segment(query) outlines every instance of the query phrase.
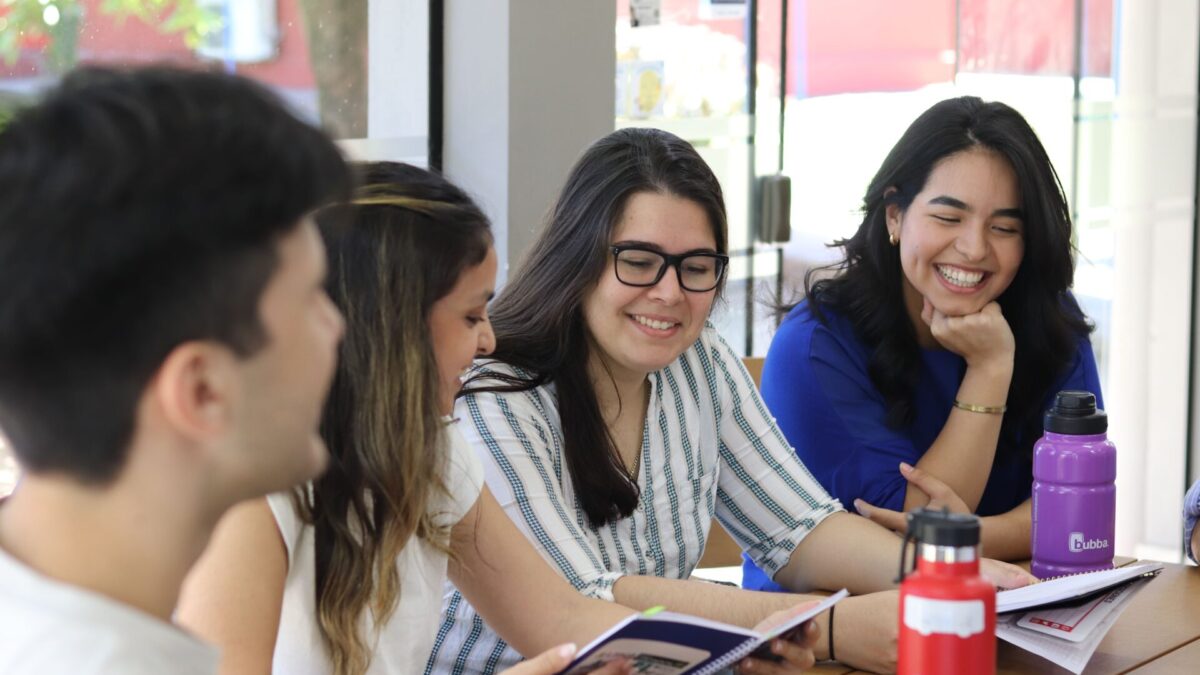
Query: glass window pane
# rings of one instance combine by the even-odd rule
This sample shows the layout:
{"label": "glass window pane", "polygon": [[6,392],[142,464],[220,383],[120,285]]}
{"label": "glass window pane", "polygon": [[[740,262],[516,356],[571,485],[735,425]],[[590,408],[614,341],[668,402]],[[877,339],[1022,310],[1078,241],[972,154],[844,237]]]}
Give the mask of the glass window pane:
{"label": "glass window pane", "polygon": [[1074,71],[1075,23],[1075,0],[960,0],[959,5],[959,72],[975,72],[1070,76]]}
{"label": "glass window pane", "polygon": [[[663,0],[657,20],[634,25],[629,0],[617,0],[616,44],[617,59],[615,127],[651,126],[670,131],[693,144],[722,184],[729,221],[729,244],[731,251],[745,250],[752,242],[749,224],[752,150],[749,141],[753,122],[747,110],[748,3],[707,3],[696,0]],[[750,271],[735,252],[728,273],[725,302],[719,304],[712,318],[728,342],[739,347],[746,342],[747,297],[750,293]]]}
{"label": "glass window pane", "polygon": [[908,0],[901,2],[882,0],[861,0],[854,2],[801,2],[791,0],[790,23],[793,60],[788,69],[794,73],[788,88],[792,95],[801,98],[859,92],[906,91],[932,84],[950,81],[954,76],[955,22],[955,0]]}
{"label": "glass window pane", "polygon": [[[411,142],[402,145],[406,156],[415,148],[424,159],[427,130],[423,114],[427,98],[426,70],[427,0],[172,0],[13,0],[0,7],[0,111],[30,99],[76,65],[132,66],[154,62],[226,70],[263,82],[287,101],[305,119],[323,125],[337,139],[389,138],[396,136],[396,127],[369,119],[370,62],[374,60],[368,44],[371,21],[383,17],[392,27],[390,43],[420,37],[416,58],[406,52],[405,103],[422,112],[419,129],[406,125],[405,132]],[[420,88],[411,87],[411,72],[422,73]],[[395,49],[395,44],[381,44],[378,51]],[[387,107],[378,114],[394,114]]]}
{"label": "glass window pane", "polygon": [[[302,118],[326,127],[355,158],[390,159],[425,164],[427,147],[428,0],[110,0],[6,0],[0,3],[0,128],[16,107],[29,103],[71,69],[81,65],[133,66],[156,63],[225,70],[258,80],[280,95]],[[0,436],[0,497],[8,493],[16,479],[16,465]],[[372,51],[369,42],[371,29],[385,36]],[[372,80],[370,62],[386,64]]]}

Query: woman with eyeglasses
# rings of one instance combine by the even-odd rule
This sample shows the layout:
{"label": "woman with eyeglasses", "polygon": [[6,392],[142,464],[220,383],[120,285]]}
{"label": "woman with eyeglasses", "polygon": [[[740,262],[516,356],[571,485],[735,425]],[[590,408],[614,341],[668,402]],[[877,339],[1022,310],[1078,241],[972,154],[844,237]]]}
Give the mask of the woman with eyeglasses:
{"label": "woman with eyeglasses", "polygon": [[[703,551],[714,516],[774,579],[793,590],[850,588],[856,594],[892,589],[900,553],[900,540],[872,522],[849,514],[808,474],[770,417],[741,361],[707,321],[727,270],[727,225],[721,188],[710,169],[689,144],[664,131],[626,128],[605,137],[588,149],[572,170],[546,226],[527,259],[490,309],[496,344],[492,356],[477,360],[454,410],[484,462],[488,488],[544,557],[581,592],[639,610],[657,606],[751,627],[768,614],[809,598],[758,593],[688,579]],[[815,655],[879,671],[894,669],[897,595],[886,591],[848,599],[819,619],[823,633]],[[487,625],[457,591],[447,601],[428,672],[493,671],[519,658]],[[1022,585],[1029,577],[1015,568],[990,561],[984,568],[1003,586]]]}
{"label": "woman with eyeglasses", "polygon": [[[773,339],[763,370],[762,395],[797,454],[829,492],[874,521],[901,531],[906,526],[904,512],[927,505],[982,516],[982,554],[1008,561],[1030,556],[1032,447],[1042,433],[1043,414],[1059,390],[1088,390],[1103,404],[1088,322],[1070,291],[1074,273],[1069,205],[1044,147],[1022,115],[1006,104],[966,96],[937,102],[910,125],[883,162],[863,197],[863,219],[854,236],[839,243],[845,259],[806,278],[806,298],[791,310]],[[748,561],[743,583],[751,589],[776,588]]]}

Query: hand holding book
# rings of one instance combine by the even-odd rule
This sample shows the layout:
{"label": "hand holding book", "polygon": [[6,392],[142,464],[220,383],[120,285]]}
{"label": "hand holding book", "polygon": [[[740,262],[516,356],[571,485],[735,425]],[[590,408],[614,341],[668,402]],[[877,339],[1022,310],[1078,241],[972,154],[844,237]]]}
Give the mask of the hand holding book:
{"label": "hand holding book", "polygon": [[[553,675],[563,670],[574,658],[578,650],[576,644],[570,643],[557,646],[501,672],[500,675]],[[609,662],[599,669],[592,671],[591,675],[632,675],[634,672],[632,664],[625,660],[617,659]]]}
{"label": "hand holding book", "polygon": [[[660,612],[633,616],[622,622],[581,650],[580,655],[564,672],[570,675],[592,673],[614,659],[625,659],[633,663],[635,671],[647,675],[674,675],[714,673],[741,661],[766,644],[767,650],[746,660],[754,673],[783,673],[798,672],[812,665],[811,643],[817,639],[819,631],[804,627],[805,623],[847,595],[844,590],[816,603],[806,603],[773,615],[764,622],[769,631],[750,630],[688,615]],[[805,629],[791,641],[782,638],[799,628]]]}
{"label": "hand holding book", "polygon": [[796,619],[819,605],[820,601],[815,600],[773,613],[753,629],[766,637],[766,641],[742,662],[751,661],[755,663],[745,664],[755,673],[771,673],[777,671],[767,665],[784,663],[787,668],[798,671],[810,668],[816,663],[813,650],[821,633],[813,620],[807,619],[796,625]]}

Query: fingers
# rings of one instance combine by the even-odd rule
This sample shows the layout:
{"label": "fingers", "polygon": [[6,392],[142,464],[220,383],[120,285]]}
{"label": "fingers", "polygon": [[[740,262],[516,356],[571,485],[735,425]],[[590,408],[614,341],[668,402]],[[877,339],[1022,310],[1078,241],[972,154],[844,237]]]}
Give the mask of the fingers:
{"label": "fingers", "polygon": [[773,662],[761,659],[751,658],[744,659],[739,663],[738,672],[743,673],[768,674],[769,675],[800,672],[815,666],[815,657],[810,646],[806,647],[791,641],[777,639],[770,642],[770,649],[771,653],[781,658],[780,662]]}
{"label": "fingers", "polygon": [[907,481],[915,485],[928,495],[932,499],[940,499],[944,500],[951,495],[958,497],[949,486],[931,474],[901,461],[900,471]]}
{"label": "fingers", "polygon": [[1014,588],[1026,586],[1033,583],[1037,583],[1038,579],[1028,571],[1014,565],[1007,563],[1001,563],[1011,570],[1011,585],[1005,588]]}
{"label": "fingers", "polygon": [[796,644],[807,649],[811,649],[816,646],[820,638],[821,632],[819,627],[814,620],[810,620],[803,624],[802,629],[793,636],[791,641]]}
{"label": "fingers", "polygon": [[997,319],[1004,320],[1002,311],[997,301],[993,300],[986,305],[981,309],[980,313],[992,319]]}
{"label": "fingers", "polygon": [[958,316],[951,316],[946,318],[947,327],[957,332],[964,332],[997,335],[1008,334],[1012,331],[996,302],[992,301],[983,307],[979,312]]}
{"label": "fingers", "polygon": [[[576,656],[577,648],[575,644],[567,643],[550,649],[509,669],[502,671],[499,675],[554,675],[565,669]],[[631,675],[633,671],[632,664],[626,659],[612,660],[600,668],[589,672],[593,675]]]}
{"label": "fingers", "polygon": [[928,326],[933,337],[941,346],[966,358],[969,364],[974,362],[1011,360],[1014,344],[1011,328],[1006,321],[998,304],[994,301],[990,302],[977,312],[963,315],[947,316],[931,305],[926,298],[923,306],[922,319]]}
{"label": "fingers", "polygon": [[882,526],[895,531],[902,532],[907,531],[907,519],[904,513],[880,507],[873,506],[860,499],[854,499],[855,510],[861,515]]}
{"label": "fingers", "polygon": [[[738,666],[738,671],[744,673],[789,673],[798,672],[812,667],[815,663],[815,656],[812,650],[820,638],[820,628],[810,619],[784,637],[772,639],[766,648],[781,661],[774,661],[752,657],[744,659]],[[813,601],[799,605],[785,612],[790,613],[810,607],[817,603]]]}
{"label": "fingers", "polygon": [[1011,564],[990,559],[982,559],[980,569],[981,575],[994,585],[1001,589],[1008,589],[1022,587],[1035,582],[1036,578],[1028,572],[1021,568]]}

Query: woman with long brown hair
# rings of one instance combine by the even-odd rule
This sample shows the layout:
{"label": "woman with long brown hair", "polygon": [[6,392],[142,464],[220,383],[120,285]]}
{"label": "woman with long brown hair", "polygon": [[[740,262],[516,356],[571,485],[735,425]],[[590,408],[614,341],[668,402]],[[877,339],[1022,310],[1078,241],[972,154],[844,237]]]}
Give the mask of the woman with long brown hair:
{"label": "woman with long brown hair", "polygon": [[[222,523],[208,553],[190,581],[180,612],[181,621],[223,648],[222,673],[335,673],[339,675],[410,673],[423,667],[433,647],[447,578],[480,608],[480,616],[527,655],[561,642],[586,642],[632,612],[625,607],[581,596],[549,568],[510,521],[483,483],[482,466],[449,417],[462,373],[477,355],[487,355],[495,344],[487,313],[495,282],[497,262],[487,218],[464,192],[436,174],[406,164],[370,164],[353,204],[318,216],[330,256],[329,294],[345,317],[347,328],[320,431],[332,457],[328,472],[308,486],[246,506]],[[554,673],[566,665],[571,647],[517,667],[508,675]],[[812,663],[810,631],[796,642],[779,644],[788,666],[802,668]],[[628,672],[624,662],[608,664],[603,673]]]}

